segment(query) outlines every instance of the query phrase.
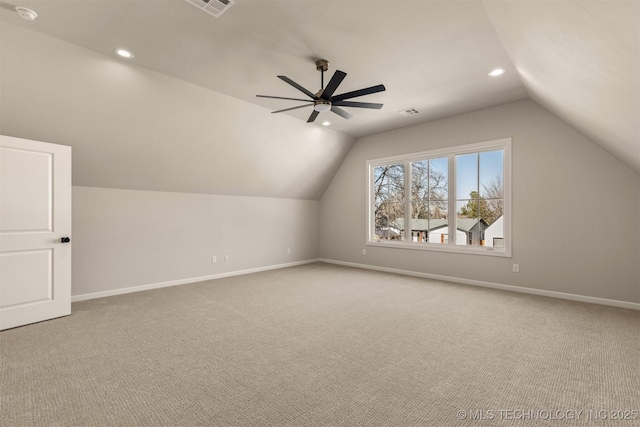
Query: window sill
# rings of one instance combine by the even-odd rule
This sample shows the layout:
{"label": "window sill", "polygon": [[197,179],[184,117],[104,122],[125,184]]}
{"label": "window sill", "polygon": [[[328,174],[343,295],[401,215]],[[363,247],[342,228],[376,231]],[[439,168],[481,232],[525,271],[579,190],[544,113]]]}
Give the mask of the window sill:
{"label": "window sill", "polygon": [[491,256],[511,258],[511,252],[506,248],[501,248],[499,249],[491,247],[444,244],[432,244],[420,242],[386,241],[373,240],[366,243],[367,246],[392,248],[397,249],[403,249],[427,251],[455,253],[461,254]]}

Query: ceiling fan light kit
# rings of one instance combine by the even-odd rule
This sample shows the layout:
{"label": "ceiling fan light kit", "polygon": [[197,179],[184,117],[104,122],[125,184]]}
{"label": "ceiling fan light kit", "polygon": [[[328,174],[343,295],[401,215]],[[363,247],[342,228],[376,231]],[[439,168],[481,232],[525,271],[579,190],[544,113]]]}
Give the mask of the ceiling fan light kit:
{"label": "ceiling fan light kit", "polygon": [[331,110],[331,106],[332,106],[331,102],[322,100],[319,100],[314,102],[314,110],[318,112],[326,112]]}
{"label": "ceiling fan light kit", "polygon": [[328,70],[329,62],[325,59],[320,59],[315,62],[317,71],[321,71],[321,89],[315,94],[285,76],[276,76],[309,97],[311,99],[307,99],[261,95],[255,95],[258,97],[308,102],[306,104],[275,111],[271,113],[278,113],[306,107],[313,106],[313,111],[307,121],[309,123],[314,122],[319,113],[330,111],[346,119],[350,119],[352,115],[346,111],[338,107],[352,107],[359,108],[378,109],[382,108],[383,104],[348,101],[348,99],[385,91],[385,87],[381,84],[367,88],[349,92],[334,96],[333,95],[347,74],[341,70],[336,70],[326,87],[324,85],[324,72]]}

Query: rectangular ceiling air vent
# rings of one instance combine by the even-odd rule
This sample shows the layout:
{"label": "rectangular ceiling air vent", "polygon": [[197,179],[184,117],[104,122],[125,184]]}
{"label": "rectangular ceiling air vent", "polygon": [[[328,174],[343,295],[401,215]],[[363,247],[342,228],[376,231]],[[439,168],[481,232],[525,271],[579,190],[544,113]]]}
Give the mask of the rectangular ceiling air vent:
{"label": "rectangular ceiling air vent", "polygon": [[219,17],[232,6],[235,2],[235,0],[185,0],[189,3],[195,6],[216,17]]}
{"label": "rectangular ceiling air vent", "polygon": [[412,107],[405,110],[400,111],[399,113],[404,116],[410,116],[415,115],[420,113],[421,112],[414,107]]}

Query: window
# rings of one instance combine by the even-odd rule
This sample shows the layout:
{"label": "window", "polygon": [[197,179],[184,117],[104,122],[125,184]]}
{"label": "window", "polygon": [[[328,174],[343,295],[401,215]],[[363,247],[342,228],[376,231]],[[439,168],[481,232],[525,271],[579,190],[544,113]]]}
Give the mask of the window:
{"label": "window", "polygon": [[471,253],[502,256],[510,256],[510,177],[511,139],[500,140],[367,161],[368,181],[368,229],[367,244],[415,249]]}

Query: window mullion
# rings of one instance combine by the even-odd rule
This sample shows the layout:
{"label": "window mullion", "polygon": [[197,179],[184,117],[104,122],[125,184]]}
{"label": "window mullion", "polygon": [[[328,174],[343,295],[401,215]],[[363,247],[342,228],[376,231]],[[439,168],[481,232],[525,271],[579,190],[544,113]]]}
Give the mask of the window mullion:
{"label": "window mullion", "polygon": [[411,161],[404,161],[405,175],[405,184],[404,188],[405,194],[405,217],[404,221],[405,235],[405,241],[412,242],[411,229],[411,184],[412,180],[411,167]]}
{"label": "window mullion", "polygon": [[455,158],[455,154],[449,154],[448,157],[448,225],[448,232],[449,236],[448,243],[450,245],[456,245],[456,239],[456,183]]}
{"label": "window mullion", "polygon": [[375,214],[376,199],[374,185],[375,187],[375,168],[373,165],[369,165],[369,189],[368,193],[369,209],[368,234],[367,238],[369,242],[374,239],[375,233],[375,225],[376,221]]}

